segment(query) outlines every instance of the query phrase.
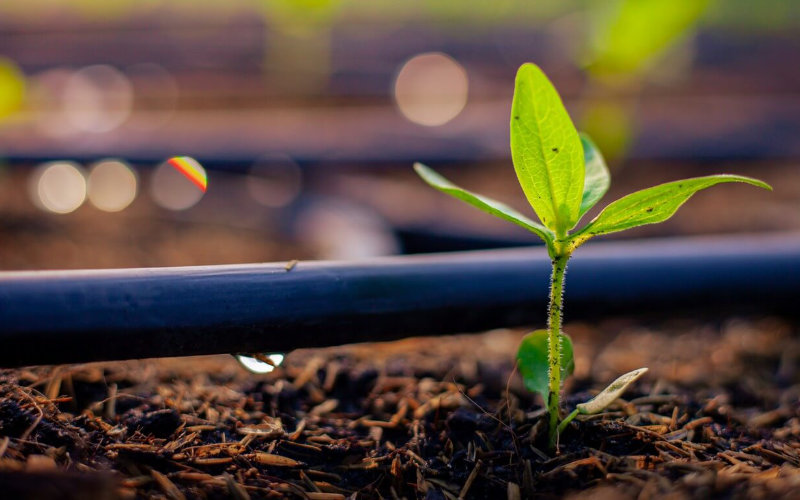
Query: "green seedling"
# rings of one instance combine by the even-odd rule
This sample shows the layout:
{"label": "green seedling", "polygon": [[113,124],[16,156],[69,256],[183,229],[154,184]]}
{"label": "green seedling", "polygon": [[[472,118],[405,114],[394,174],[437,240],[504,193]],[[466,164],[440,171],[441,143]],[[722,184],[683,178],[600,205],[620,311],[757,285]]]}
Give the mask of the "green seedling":
{"label": "green seedling", "polygon": [[579,406],[568,418],[561,422],[559,398],[563,380],[573,371],[572,342],[561,332],[565,272],[569,258],[577,248],[593,237],[667,220],[696,192],[720,183],[740,182],[772,190],[769,185],[759,180],[735,175],[716,175],[686,179],[663,184],[632,193],[610,204],[588,223],[576,230],[577,223],[603,196],[609,187],[610,175],[602,156],[589,138],[578,134],[556,90],[540,68],[528,62],[520,68],[517,74],[511,113],[511,150],[514,167],[523,192],[541,222],[536,222],[502,203],[460,188],[422,164],[416,163],[414,169],[429,185],[489,213],[524,227],[543,239],[552,262],[552,275],[549,300],[548,330],[535,330],[524,338],[517,355],[522,376],[527,388],[543,396],[549,416],[549,438],[551,449],[555,447],[559,432],[579,413],[598,413],[612,402],[647,369],[641,369],[622,376],[592,400]]}

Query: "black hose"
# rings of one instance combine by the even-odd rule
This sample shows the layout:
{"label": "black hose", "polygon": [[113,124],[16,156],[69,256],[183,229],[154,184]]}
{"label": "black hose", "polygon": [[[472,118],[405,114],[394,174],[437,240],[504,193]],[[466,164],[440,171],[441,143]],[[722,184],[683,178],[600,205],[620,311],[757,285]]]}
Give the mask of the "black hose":
{"label": "black hose", "polygon": [[[219,353],[280,351],[357,342],[387,340],[404,336],[455,333],[526,324],[544,326],[551,263],[542,247],[534,248],[397,257],[350,263],[326,262],[301,262],[292,267],[282,263],[174,268],[0,273],[0,366],[8,366]],[[796,297],[800,296],[800,235],[657,240],[592,244],[578,250],[569,265],[566,292],[566,316],[567,320],[614,314],[717,307],[797,314]]]}

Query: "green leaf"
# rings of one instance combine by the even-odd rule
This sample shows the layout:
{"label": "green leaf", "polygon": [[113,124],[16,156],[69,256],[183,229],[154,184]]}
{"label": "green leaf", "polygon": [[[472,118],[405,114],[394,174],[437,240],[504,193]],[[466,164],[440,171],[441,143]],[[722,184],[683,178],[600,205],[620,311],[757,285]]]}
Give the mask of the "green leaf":
{"label": "green leaf", "polygon": [[550,246],[553,239],[552,233],[540,224],[528,218],[504,204],[487,197],[470,192],[457,186],[428,167],[420,163],[415,163],[414,168],[417,173],[426,183],[443,192],[468,203],[488,213],[514,223],[538,235]]}
{"label": "green leaf", "polygon": [[769,185],[759,180],[742,176],[724,174],[680,180],[659,185],[632,193],[610,204],[593,220],[586,226],[572,236],[572,240],[580,244],[593,236],[615,232],[643,225],[661,222],[671,217],[683,203],[687,201],[696,192],[720,183],[741,182],[771,190]]}
{"label": "green leaf", "polygon": [[596,28],[592,43],[591,70],[599,74],[630,74],[645,68],[657,56],[673,45],[690,32],[710,5],[712,0],[619,0],[616,2],[598,3],[595,9],[602,9],[606,11],[595,10]]}
{"label": "green leaf", "polygon": [[[547,404],[549,394],[548,371],[548,330],[540,329],[529,333],[524,337],[518,350],[517,357],[521,374],[526,388],[531,391],[541,394]],[[573,346],[570,338],[563,334],[559,334],[561,345],[561,381],[574,372]]]}
{"label": "green leaf", "polygon": [[583,414],[595,414],[602,411],[622,395],[630,385],[649,370],[645,367],[627,373],[619,377],[591,400],[576,406],[577,410]]}
{"label": "green leaf", "polygon": [[10,59],[0,56],[0,120],[1,120],[15,113],[21,109],[25,101],[26,85],[25,76],[16,63]]}
{"label": "green leaf", "polygon": [[580,134],[584,154],[585,170],[585,176],[583,192],[579,214],[579,219],[599,201],[606,193],[610,185],[610,174],[603,157],[599,150],[588,136],[584,134]]}
{"label": "green leaf", "polygon": [[527,63],[521,66],[517,74],[511,114],[511,146],[512,158],[519,182],[529,202],[544,225],[559,235],[563,235],[578,222],[584,183],[584,158],[580,138],[556,90],[540,68],[533,64]]}

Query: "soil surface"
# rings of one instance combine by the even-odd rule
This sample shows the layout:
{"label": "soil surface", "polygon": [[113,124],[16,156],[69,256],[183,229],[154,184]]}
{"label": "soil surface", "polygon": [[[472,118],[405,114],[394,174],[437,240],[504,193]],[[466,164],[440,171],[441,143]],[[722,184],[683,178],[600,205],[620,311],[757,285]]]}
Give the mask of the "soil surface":
{"label": "soil surface", "polygon": [[540,402],[524,390],[511,360],[523,330],[498,330],[479,335],[419,339],[292,352],[282,366],[266,376],[248,373],[230,356],[154,360],[5,370],[0,373],[0,489],[7,498],[297,498],[320,499],[369,498],[626,498],[793,498],[800,484],[800,348],[796,324],[779,318],[746,318],[714,322],[695,319],[645,320],[611,319],[593,325],[573,323],[565,327],[575,343],[576,373],[565,385],[565,410],[570,410],[622,373],[646,365],[651,371],[602,415],[578,418],[563,432],[557,452],[547,450],[545,420]]}

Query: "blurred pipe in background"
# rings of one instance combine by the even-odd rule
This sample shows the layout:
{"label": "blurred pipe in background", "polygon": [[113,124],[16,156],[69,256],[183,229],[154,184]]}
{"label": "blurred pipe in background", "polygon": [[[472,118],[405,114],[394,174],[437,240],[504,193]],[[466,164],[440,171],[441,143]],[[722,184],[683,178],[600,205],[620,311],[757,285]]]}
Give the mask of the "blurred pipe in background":
{"label": "blurred pipe in background", "polygon": [[282,92],[288,95],[303,95],[324,94],[331,75],[331,50],[332,28],[342,3],[342,0],[272,0],[263,4],[264,21],[267,28],[264,67],[267,73],[280,75],[278,79],[269,82],[272,87],[280,87]]}
{"label": "blurred pipe in background", "polygon": [[53,68],[37,73],[31,77],[31,84],[30,107],[38,130],[44,136],[52,138],[63,138],[75,134],[75,130],[72,124],[65,118],[62,106],[66,84],[70,77],[71,73],[67,68]]}
{"label": "blurred pipe in background", "polygon": [[173,75],[162,66],[154,63],[143,63],[130,66],[125,71],[132,85],[134,99],[131,119],[128,123],[131,127],[140,130],[155,130],[167,124],[176,112],[180,93],[179,86]]}

